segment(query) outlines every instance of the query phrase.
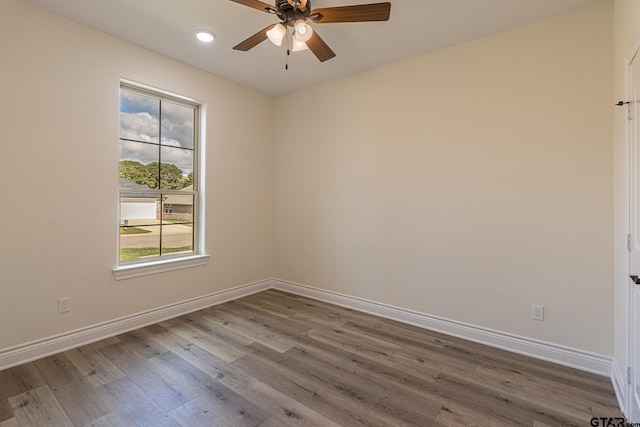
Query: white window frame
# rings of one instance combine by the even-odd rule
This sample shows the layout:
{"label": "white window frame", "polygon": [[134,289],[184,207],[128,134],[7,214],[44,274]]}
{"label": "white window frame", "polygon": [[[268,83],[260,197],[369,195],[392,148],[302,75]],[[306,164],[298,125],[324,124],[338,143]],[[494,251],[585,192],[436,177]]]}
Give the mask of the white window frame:
{"label": "white window frame", "polygon": [[[194,157],[193,161],[194,198],[193,251],[186,253],[180,253],[155,257],[143,260],[120,261],[120,225],[121,199],[120,195],[122,191],[131,192],[117,187],[117,223],[116,238],[117,242],[116,265],[113,269],[113,273],[116,280],[121,280],[199,266],[206,265],[210,257],[205,253],[204,236],[204,166],[202,160],[204,156],[204,142],[205,128],[204,124],[205,110],[205,103],[145,85],[122,79],[120,83],[118,94],[123,89],[196,108],[194,127]],[[118,123],[120,123],[120,114],[118,114]],[[118,151],[119,147],[120,136],[118,137]],[[163,192],[170,193],[171,189]],[[118,154],[118,163],[121,158]]]}

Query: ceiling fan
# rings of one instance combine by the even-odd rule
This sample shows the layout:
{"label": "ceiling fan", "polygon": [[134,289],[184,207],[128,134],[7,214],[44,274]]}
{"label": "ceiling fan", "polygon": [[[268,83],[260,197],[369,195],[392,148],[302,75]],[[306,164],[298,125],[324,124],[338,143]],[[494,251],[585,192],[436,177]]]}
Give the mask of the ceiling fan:
{"label": "ceiling fan", "polygon": [[327,23],[352,22],[385,21],[389,20],[391,4],[387,2],[337,7],[322,8],[311,10],[311,0],[275,0],[275,7],[257,0],[230,0],[232,1],[265,12],[276,15],[283,22],[270,25],[237,45],[232,49],[246,52],[268,38],[275,44],[280,46],[289,28],[293,28],[292,43],[292,51],[310,49],[322,63],[336,56],[331,49],[306,21],[309,21],[320,24]]}

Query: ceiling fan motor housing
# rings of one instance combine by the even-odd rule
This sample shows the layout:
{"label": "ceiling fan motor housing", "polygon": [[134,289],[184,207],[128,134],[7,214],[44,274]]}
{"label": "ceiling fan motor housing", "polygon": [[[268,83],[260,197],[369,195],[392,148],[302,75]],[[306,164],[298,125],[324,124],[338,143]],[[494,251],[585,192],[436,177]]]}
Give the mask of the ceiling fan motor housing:
{"label": "ceiling fan motor housing", "polygon": [[[311,9],[310,0],[307,0],[306,2],[299,0],[276,0],[276,6],[275,4],[276,9],[280,10],[280,9],[285,3],[288,7],[293,8],[294,4],[304,5],[306,9]],[[306,3],[306,5],[303,4]]]}
{"label": "ceiling fan motor housing", "polygon": [[278,11],[277,14],[280,19],[288,26],[292,26],[297,19],[301,19],[305,20],[309,18],[311,9],[311,0],[307,0],[304,8],[302,9],[297,8],[292,5],[289,0],[275,0],[275,7]]}

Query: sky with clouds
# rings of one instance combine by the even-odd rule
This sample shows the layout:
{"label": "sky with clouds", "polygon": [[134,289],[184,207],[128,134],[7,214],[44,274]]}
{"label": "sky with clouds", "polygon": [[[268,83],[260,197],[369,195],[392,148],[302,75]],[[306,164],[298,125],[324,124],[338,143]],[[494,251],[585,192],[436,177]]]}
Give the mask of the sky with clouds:
{"label": "sky with clouds", "polygon": [[158,160],[158,144],[160,144],[160,155],[163,163],[172,163],[179,167],[185,175],[193,171],[194,125],[194,109],[190,107],[172,103],[122,89],[120,93],[120,138],[133,141],[120,141],[120,160],[132,160],[147,164]]}

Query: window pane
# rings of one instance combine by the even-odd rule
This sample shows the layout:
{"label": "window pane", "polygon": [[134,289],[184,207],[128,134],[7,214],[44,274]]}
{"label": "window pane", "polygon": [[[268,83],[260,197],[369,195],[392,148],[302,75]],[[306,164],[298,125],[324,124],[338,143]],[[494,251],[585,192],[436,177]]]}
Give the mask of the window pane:
{"label": "window pane", "polygon": [[159,113],[160,103],[159,99],[121,89],[120,92],[120,138],[153,143],[159,143]]}
{"label": "window pane", "polygon": [[[119,177],[124,178],[132,183],[146,186],[149,188],[158,188],[159,176],[159,170],[157,162],[158,156],[158,146],[150,144],[120,140],[120,150]],[[120,186],[122,187],[122,181]]]}
{"label": "window pane", "polygon": [[194,159],[193,150],[171,147],[167,147],[161,146],[161,157],[162,161],[161,174],[161,189],[181,189],[193,183],[193,175],[191,175],[191,181],[189,181],[189,176],[193,171],[193,165]]}
{"label": "window pane", "polygon": [[119,185],[120,201],[119,262],[148,261],[175,254],[189,254],[202,247],[201,243],[197,242],[194,231],[197,227],[194,209],[199,196],[195,191],[198,187],[194,181],[198,144],[198,131],[193,127],[197,125],[198,107],[181,101],[169,95],[155,94],[146,89],[139,90],[124,84],[120,91]]}
{"label": "window pane", "polygon": [[194,194],[172,194],[163,196],[163,207],[162,212],[163,216],[162,255],[179,252],[194,251]]}
{"label": "window pane", "polygon": [[159,210],[162,202],[161,198],[154,195],[144,194],[122,193],[120,197],[120,261],[134,260],[148,256],[155,256],[159,255],[161,228]]}
{"label": "window pane", "polygon": [[162,128],[162,144],[165,145],[193,149],[194,147],[194,122],[195,112],[194,108],[163,101],[161,106]]}

